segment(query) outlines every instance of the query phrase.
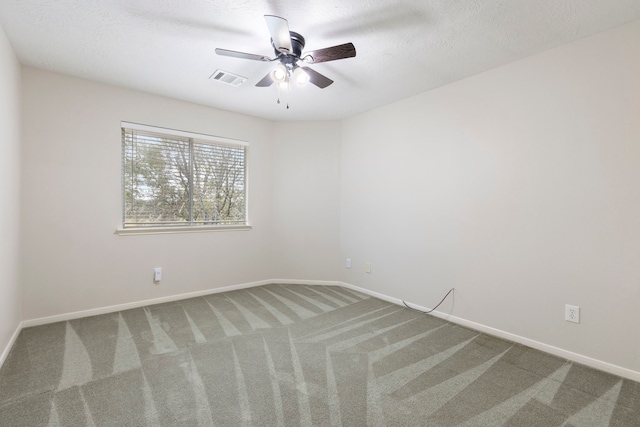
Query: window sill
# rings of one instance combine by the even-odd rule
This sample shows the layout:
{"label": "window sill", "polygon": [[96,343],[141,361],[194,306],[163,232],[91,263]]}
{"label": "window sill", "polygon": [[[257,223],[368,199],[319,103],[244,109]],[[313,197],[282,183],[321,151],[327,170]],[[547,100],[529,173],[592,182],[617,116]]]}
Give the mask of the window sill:
{"label": "window sill", "polygon": [[129,228],[120,228],[116,229],[115,234],[120,235],[131,235],[154,234],[174,234],[183,233],[206,232],[237,231],[247,231],[252,229],[251,225],[219,225],[217,226],[195,226],[161,227],[151,227]]}

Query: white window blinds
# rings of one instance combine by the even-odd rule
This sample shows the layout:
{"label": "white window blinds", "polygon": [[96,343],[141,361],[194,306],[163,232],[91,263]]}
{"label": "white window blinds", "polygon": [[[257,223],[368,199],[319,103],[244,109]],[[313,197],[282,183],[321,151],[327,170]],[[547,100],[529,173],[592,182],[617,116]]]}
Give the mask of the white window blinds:
{"label": "white window blinds", "polygon": [[123,198],[123,228],[162,227],[216,225],[247,225],[246,203],[246,159],[247,143],[204,135],[122,122],[122,176]]}

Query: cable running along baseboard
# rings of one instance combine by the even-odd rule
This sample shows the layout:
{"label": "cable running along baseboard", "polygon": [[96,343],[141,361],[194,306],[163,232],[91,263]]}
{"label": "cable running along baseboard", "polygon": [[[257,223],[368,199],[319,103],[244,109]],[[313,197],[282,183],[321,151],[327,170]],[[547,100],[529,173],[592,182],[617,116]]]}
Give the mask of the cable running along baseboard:
{"label": "cable running along baseboard", "polygon": [[438,304],[432,309],[427,311],[423,311],[410,306],[403,300],[402,301],[404,305],[408,308],[412,310],[417,311],[423,314],[428,314],[432,312],[437,309],[454,290],[454,288],[451,288]]}

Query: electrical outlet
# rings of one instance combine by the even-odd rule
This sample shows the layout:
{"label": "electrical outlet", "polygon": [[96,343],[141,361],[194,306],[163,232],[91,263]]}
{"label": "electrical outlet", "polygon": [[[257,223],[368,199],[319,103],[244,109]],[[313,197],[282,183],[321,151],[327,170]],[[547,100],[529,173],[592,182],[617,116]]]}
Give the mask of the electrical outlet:
{"label": "electrical outlet", "polygon": [[351,260],[350,258],[346,258],[346,268],[349,269],[351,268],[352,264]]}
{"label": "electrical outlet", "polygon": [[580,323],[580,307],[578,306],[568,305],[568,303],[565,307],[565,320],[571,322],[576,323]]}
{"label": "electrical outlet", "polygon": [[154,281],[155,283],[159,283],[161,281],[162,275],[162,269],[158,267],[159,268],[154,268]]}
{"label": "electrical outlet", "polygon": [[371,263],[365,263],[365,273],[366,273],[370,274],[371,272]]}

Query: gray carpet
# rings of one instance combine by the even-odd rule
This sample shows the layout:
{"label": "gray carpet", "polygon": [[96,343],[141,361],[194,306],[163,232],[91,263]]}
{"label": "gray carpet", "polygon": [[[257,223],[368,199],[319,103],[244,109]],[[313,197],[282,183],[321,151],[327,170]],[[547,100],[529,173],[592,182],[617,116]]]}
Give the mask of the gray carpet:
{"label": "gray carpet", "polygon": [[339,287],[288,285],[269,285],[36,327],[23,329],[0,372],[0,426],[348,426],[640,426],[640,384],[499,339]]}

